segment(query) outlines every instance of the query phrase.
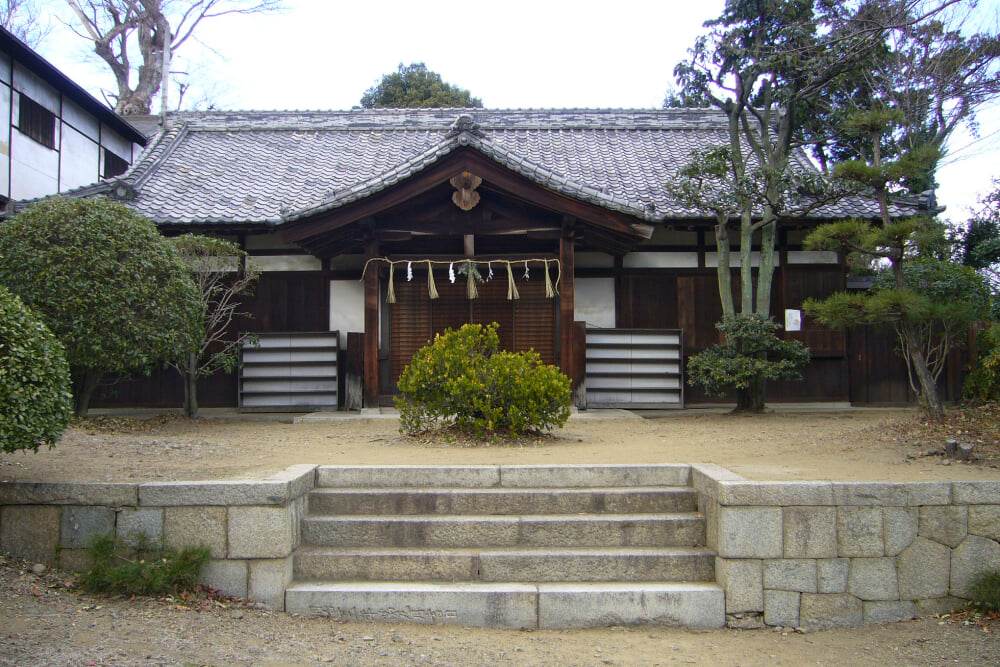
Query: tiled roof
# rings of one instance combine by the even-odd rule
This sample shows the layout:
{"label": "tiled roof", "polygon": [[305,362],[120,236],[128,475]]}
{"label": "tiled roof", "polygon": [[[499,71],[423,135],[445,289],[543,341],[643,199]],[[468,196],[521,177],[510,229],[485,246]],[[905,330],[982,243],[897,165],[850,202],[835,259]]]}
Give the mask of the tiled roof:
{"label": "tiled roof", "polygon": [[[172,115],[166,131],[157,136],[137,163],[121,179],[138,193],[129,204],[158,223],[172,224],[239,223],[278,224],[342,206],[394,185],[465,145],[552,191],[650,222],[705,217],[704,213],[682,207],[668,196],[665,186],[695,151],[727,142],[726,118],[714,110],[555,110],[391,109],[375,110],[280,112],[184,112]],[[853,197],[813,212],[814,218],[871,217],[877,213],[874,201]],[[798,169],[816,169],[802,152],[793,159]]]}

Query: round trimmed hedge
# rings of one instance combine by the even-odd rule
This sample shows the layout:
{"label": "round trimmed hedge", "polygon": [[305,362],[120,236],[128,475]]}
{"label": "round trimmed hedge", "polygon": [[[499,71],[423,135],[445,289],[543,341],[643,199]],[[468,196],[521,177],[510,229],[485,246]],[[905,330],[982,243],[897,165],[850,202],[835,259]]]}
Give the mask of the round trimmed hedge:
{"label": "round trimmed hedge", "polygon": [[62,346],[51,332],[19,299],[4,288],[0,286],[0,449],[7,453],[22,449],[37,450],[43,443],[52,446],[60,438],[72,414],[69,369]]}

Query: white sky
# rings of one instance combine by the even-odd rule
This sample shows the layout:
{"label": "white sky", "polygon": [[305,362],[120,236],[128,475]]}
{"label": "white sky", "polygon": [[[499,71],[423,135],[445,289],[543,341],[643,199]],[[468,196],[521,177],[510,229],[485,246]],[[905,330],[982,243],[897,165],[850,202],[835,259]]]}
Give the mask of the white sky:
{"label": "white sky", "polygon": [[[220,109],[345,109],[357,105],[363,92],[400,64],[423,61],[449,83],[468,89],[489,108],[660,108],[675,66],[702,30],[701,23],[719,15],[724,0],[621,0],[599,3],[559,0],[511,0],[489,3],[432,0],[353,2],[318,0],[286,0],[289,10],[279,15],[227,16],[200,25],[196,42],[185,43],[173,68],[186,67]],[[1000,105],[980,113],[980,139],[955,135],[947,162],[939,171],[938,202],[949,206],[945,217],[963,221],[968,207],[991,188],[991,178],[1000,176]],[[113,84],[83,41],[57,25],[39,49],[43,56],[96,95]],[[63,1],[49,0],[60,16],[68,18]],[[992,15],[1000,6],[1000,0],[982,0]],[[202,95],[192,91],[185,100],[186,105]]]}

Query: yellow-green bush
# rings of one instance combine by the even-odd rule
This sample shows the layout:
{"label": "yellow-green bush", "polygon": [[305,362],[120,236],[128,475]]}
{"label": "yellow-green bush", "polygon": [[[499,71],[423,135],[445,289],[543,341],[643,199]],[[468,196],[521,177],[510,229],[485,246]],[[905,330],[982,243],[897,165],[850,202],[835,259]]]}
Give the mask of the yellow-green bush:
{"label": "yellow-green bush", "polygon": [[398,385],[402,396],[395,401],[400,412],[401,430],[411,434],[453,425],[460,429],[478,434],[501,432],[517,433],[542,431],[562,426],[568,418],[571,395],[570,380],[553,366],[543,364],[538,354],[533,351],[515,353],[498,351],[497,324],[486,327],[476,324],[465,325],[458,330],[448,330],[418,352],[399,378]]}

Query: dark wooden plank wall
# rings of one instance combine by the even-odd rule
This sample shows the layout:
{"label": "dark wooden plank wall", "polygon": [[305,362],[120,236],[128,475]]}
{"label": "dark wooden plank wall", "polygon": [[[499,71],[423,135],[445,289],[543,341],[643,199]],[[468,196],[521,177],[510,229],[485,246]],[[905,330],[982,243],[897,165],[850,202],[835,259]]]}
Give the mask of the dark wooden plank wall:
{"label": "dark wooden plank wall", "polygon": [[[242,318],[236,325],[239,331],[269,332],[274,331],[325,331],[329,329],[329,280],[324,272],[276,272],[262,274],[253,295],[244,298],[244,310],[253,316],[249,318]],[[129,407],[153,407],[158,408],[181,407],[183,403],[183,385],[179,374],[171,369],[153,371],[151,375],[115,381],[111,378],[96,393],[92,404],[94,408]],[[201,380],[199,384],[199,406],[204,407],[235,407],[237,403],[237,378],[235,374],[217,374]]]}

